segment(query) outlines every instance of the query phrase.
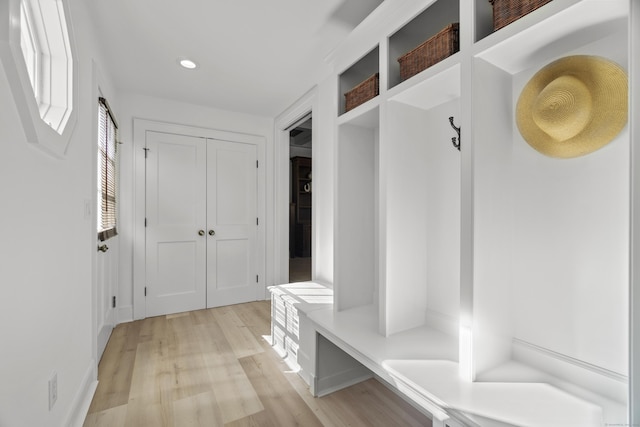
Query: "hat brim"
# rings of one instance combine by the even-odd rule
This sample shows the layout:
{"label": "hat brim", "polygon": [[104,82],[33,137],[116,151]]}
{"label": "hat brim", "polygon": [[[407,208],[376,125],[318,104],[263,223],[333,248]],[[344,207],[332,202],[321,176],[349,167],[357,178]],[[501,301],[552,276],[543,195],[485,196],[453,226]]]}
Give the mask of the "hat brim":
{"label": "hat brim", "polygon": [[[545,155],[558,158],[571,158],[585,155],[601,148],[613,140],[626,125],[628,118],[628,86],[626,72],[617,64],[607,59],[595,56],[577,55],[559,59],[547,65],[537,72],[525,86],[518,100],[516,110],[516,124],[525,141],[536,150]],[[546,86],[557,78],[566,75],[572,76],[583,82],[589,90],[592,98],[592,113],[589,121],[580,132],[571,138],[560,141],[543,131],[533,120],[532,109],[538,96]]]}

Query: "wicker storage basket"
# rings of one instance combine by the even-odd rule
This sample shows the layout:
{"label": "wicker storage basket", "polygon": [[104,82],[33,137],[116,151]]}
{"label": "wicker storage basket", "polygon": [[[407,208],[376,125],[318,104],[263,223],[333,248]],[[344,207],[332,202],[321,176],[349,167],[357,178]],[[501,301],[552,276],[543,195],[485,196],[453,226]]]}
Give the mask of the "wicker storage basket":
{"label": "wicker storage basket", "polygon": [[459,23],[452,23],[444,28],[436,34],[414,49],[398,58],[400,66],[400,74],[402,82],[407,79],[451,55],[459,50]]}
{"label": "wicker storage basket", "polygon": [[345,98],[345,112],[346,112],[373,98],[379,94],[379,74],[376,73],[365,80],[344,94]]}
{"label": "wicker storage basket", "polygon": [[493,21],[494,31],[499,29],[540,7],[548,3],[553,0],[488,0],[493,6]]}

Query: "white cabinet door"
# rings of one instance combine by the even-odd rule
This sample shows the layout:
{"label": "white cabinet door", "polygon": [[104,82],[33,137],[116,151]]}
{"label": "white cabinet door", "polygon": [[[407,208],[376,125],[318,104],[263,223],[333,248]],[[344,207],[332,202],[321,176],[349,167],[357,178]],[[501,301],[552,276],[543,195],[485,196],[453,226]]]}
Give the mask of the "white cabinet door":
{"label": "white cabinet door", "polygon": [[209,139],[207,147],[207,227],[207,307],[213,307],[256,300],[258,295],[258,279],[256,275],[257,203],[257,150],[255,145]]}
{"label": "white cabinet door", "polygon": [[148,131],[146,138],[147,149],[146,178],[146,313],[147,317],[204,308],[206,303],[206,175],[207,171],[206,140],[201,138]]}

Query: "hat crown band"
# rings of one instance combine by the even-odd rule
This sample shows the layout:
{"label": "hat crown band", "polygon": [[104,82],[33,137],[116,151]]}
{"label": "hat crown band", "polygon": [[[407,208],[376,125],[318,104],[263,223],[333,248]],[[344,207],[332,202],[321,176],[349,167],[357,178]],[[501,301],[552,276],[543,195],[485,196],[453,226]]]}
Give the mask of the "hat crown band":
{"label": "hat crown band", "polygon": [[540,129],[557,141],[564,141],[572,138],[581,132],[590,123],[592,112],[592,98],[588,87],[579,79],[570,75],[564,75],[556,78],[547,84],[538,95],[535,100],[531,112],[533,120]]}

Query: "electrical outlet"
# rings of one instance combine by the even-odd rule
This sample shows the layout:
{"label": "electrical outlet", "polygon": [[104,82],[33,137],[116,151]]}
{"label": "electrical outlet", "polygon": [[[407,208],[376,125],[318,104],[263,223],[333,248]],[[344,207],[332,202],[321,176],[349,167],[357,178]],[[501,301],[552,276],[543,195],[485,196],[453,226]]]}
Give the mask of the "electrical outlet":
{"label": "electrical outlet", "polygon": [[54,372],[48,383],[49,393],[49,410],[51,411],[53,407],[57,400],[58,394],[58,392],[57,373]]}

